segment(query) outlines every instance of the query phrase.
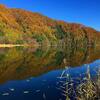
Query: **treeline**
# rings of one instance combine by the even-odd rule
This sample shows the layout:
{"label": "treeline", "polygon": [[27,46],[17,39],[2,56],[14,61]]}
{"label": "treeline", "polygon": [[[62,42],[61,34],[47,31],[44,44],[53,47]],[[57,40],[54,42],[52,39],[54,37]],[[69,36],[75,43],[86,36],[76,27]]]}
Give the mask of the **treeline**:
{"label": "treeline", "polygon": [[72,23],[68,23],[61,21],[57,21],[49,18],[40,14],[36,13],[34,13],[27,11],[19,9],[11,9],[6,7],[2,5],[0,5],[0,41],[1,45],[3,43],[24,44],[30,44],[32,45],[37,43],[43,45],[50,45],[63,44],[66,46],[74,46],[78,45],[81,46],[92,45],[96,45],[100,43],[100,32],[97,31],[91,28],[83,26],[84,25]]}

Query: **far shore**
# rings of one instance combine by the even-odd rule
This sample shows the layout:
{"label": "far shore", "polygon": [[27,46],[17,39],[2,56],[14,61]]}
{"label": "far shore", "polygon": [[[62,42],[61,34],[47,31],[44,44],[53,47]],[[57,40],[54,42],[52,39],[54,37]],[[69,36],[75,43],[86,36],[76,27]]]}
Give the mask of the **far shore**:
{"label": "far shore", "polygon": [[[0,48],[5,47],[11,48],[12,47],[27,47],[32,45],[24,44],[0,44]],[[35,44],[34,46],[36,46]]]}
{"label": "far shore", "polygon": [[[40,47],[42,45],[36,44],[0,44],[0,48],[6,48],[19,47]],[[52,47],[55,46],[57,47],[57,45],[52,45],[52,46]],[[96,47],[100,47],[99,45],[96,45]],[[51,45],[49,45],[47,46],[51,46]]]}

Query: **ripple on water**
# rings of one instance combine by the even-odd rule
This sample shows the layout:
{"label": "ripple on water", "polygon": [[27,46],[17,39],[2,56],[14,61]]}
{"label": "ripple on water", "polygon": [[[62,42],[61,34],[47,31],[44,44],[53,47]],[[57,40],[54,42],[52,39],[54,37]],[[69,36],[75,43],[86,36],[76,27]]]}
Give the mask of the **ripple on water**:
{"label": "ripple on water", "polygon": [[3,93],[2,95],[4,96],[8,96],[10,94],[8,93]]}
{"label": "ripple on water", "polygon": [[25,91],[22,93],[27,94],[29,93],[29,91]]}

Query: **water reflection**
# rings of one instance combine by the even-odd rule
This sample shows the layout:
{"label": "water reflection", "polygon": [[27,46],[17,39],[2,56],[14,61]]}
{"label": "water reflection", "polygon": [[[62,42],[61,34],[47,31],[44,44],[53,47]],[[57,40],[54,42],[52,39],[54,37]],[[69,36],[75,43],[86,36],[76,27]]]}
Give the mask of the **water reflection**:
{"label": "water reflection", "polygon": [[[91,62],[90,67],[91,65],[90,69],[92,77],[96,76],[97,75],[94,70],[100,65],[100,60],[96,60],[100,58],[100,51],[99,53],[100,48],[99,47],[95,48],[77,48],[73,49],[65,48],[50,48],[52,47],[44,48],[27,48],[17,47],[15,48],[0,48],[0,95],[0,100],[11,100],[15,99],[16,100],[20,99],[29,100],[39,100],[65,100],[67,94],[63,93],[64,90],[65,92],[66,90],[66,86],[63,86],[64,83],[66,83],[66,79],[62,77],[64,75],[63,74],[67,76],[68,75],[70,74],[71,78],[71,80],[68,80],[68,82],[73,81],[73,84],[74,82],[76,87],[76,82],[80,83],[81,82],[75,80],[79,78],[80,78],[80,80],[85,77],[84,74],[85,72],[86,74],[87,64]],[[71,73],[68,74],[68,70]],[[69,70],[64,69],[67,68],[69,69]],[[74,89],[76,88],[72,88],[70,89]],[[71,92],[72,94],[74,93],[72,92]],[[63,91],[62,90],[63,87]]]}

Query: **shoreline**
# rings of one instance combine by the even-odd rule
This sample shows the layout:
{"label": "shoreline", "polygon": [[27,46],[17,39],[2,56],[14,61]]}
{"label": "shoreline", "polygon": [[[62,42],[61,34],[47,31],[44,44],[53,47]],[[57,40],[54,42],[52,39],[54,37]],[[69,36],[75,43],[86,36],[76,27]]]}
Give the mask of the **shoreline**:
{"label": "shoreline", "polygon": [[[30,44],[0,44],[0,48],[6,48],[19,47],[40,47],[42,45],[32,44],[34,45]],[[51,47],[52,46],[53,47],[57,47],[57,45],[47,45]],[[96,45],[96,47],[100,47],[99,45]]]}
{"label": "shoreline", "polygon": [[[14,47],[27,47],[31,45],[25,44],[0,44],[0,48],[7,47],[9,48]],[[37,46],[35,45],[34,45],[32,46]]]}

